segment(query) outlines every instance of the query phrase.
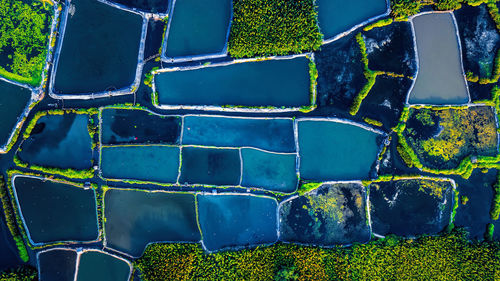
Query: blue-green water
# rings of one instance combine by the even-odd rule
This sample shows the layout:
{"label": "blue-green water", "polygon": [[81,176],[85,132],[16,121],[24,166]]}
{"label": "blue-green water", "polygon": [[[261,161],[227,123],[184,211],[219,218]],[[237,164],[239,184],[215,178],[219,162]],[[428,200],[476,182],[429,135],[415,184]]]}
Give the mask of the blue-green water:
{"label": "blue-green water", "polygon": [[320,30],[324,35],[325,40],[348,30],[354,26],[373,17],[384,14],[386,12],[387,8],[386,0],[351,0],[347,1],[343,0],[318,0],[316,1],[318,8],[318,18]]}
{"label": "blue-green water", "polygon": [[459,40],[456,34],[456,28],[450,13],[437,13],[420,15],[412,19],[415,32],[419,62],[419,68],[416,80],[410,94],[409,99],[409,103],[451,104],[467,103],[469,99],[465,80],[463,75],[461,57],[459,46]]}
{"label": "blue-green water", "polygon": [[200,55],[219,53],[222,52],[226,43],[226,38],[230,22],[231,14],[231,0],[213,0],[209,1],[191,0],[177,0],[175,4],[171,18],[170,27],[167,40],[166,57],[180,57]]}
{"label": "blue-green water", "polygon": [[180,183],[216,185],[238,185],[240,180],[241,168],[239,153],[238,149],[222,149],[210,148],[188,147],[182,147],[182,163]]}
{"label": "blue-green water", "polygon": [[72,0],[70,4],[74,9],[74,14],[69,15],[57,68],[54,86],[55,91],[65,94],[73,94],[111,90],[127,87],[133,83],[136,71],[142,25],[142,17],[138,15],[115,8],[98,1],[80,0]]}
{"label": "blue-green water", "polygon": [[180,149],[177,147],[161,146],[119,146],[115,147],[102,147],[101,168],[103,177],[107,178],[124,179],[130,179],[171,183],[175,183],[177,180],[179,164],[179,157]]}
{"label": "blue-green water", "polygon": [[376,160],[378,151],[377,138],[378,134],[356,126],[343,123],[327,121],[299,121],[298,126],[300,165],[300,170],[301,178],[312,180],[326,181],[329,180],[351,180],[364,179],[368,178],[371,167]]}
{"label": "blue-green water", "polygon": [[141,256],[145,248],[148,243],[163,241],[176,242],[198,242],[201,238],[197,223],[195,201],[194,194],[170,193],[154,192],[156,193],[130,190],[114,190],[112,189],[106,192],[105,199],[105,215],[106,219],[105,230],[108,247],[122,251],[136,257]]}
{"label": "blue-green water", "polygon": [[18,152],[19,157],[25,162],[30,164],[61,168],[71,168],[81,170],[90,168],[92,165],[92,146],[90,137],[87,126],[89,121],[87,115],[75,114],[66,114],[62,115],[48,115],[41,117],[38,121],[32,134],[21,146],[22,150]]}
{"label": "blue-green water", "polygon": [[39,278],[40,281],[74,281],[74,277],[76,269],[76,262],[77,254],[75,251],[61,250],[53,250],[41,253],[38,255],[39,269],[40,267]]}
{"label": "blue-green water", "polygon": [[269,243],[275,242],[277,238],[277,219],[276,217],[277,205],[276,201],[270,198],[239,195],[198,195],[199,220],[203,235],[203,245],[210,251],[218,250],[229,247],[235,247]]}
{"label": "blue-green water", "polygon": [[225,105],[293,107],[310,105],[309,95],[310,91],[309,60],[303,57],[293,59],[269,60],[254,62],[238,63],[225,66],[208,67],[192,70],[165,72],[155,75],[155,81],[160,105],[204,105],[221,106]]}
{"label": "blue-green water", "polygon": [[0,120],[2,120],[0,123],[0,147],[4,145],[8,140],[12,131],[16,124],[19,116],[21,115],[24,109],[29,101],[31,97],[31,92],[30,90],[4,81],[0,79]]}
{"label": "blue-green water", "polygon": [[295,152],[295,147],[293,125],[292,119],[254,119],[234,118],[199,116],[187,116],[184,118],[183,137],[183,144],[203,145],[225,147],[240,147],[245,146],[254,147],[270,151],[281,152]]}
{"label": "blue-green water", "polygon": [[95,240],[98,236],[96,208],[94,191],[91,189],[86,190],[75,186],[35,178],[23,177],[16,177],[14,181],[14,188],[16,192],[22,214],[25,220],[31,239],[36,243],[44,243],[60,241],[86,241]]}
{"label": "blue-green water", "polygon": [[278,154],[270,153],[254,149],[248,149],[246,148],[241,150],[243,163],[242,186],[263,188],[269,190],[289,193],[295,191],[298,180],[296,170],[296,154]]}
{"label": "blue-green water", "polygon": [[127,263],[110,255],[104,253],[93,251],[88,251],[81,254],[78,272],[76,280],[79,281],[127,281],[130,274],[130,268]]}

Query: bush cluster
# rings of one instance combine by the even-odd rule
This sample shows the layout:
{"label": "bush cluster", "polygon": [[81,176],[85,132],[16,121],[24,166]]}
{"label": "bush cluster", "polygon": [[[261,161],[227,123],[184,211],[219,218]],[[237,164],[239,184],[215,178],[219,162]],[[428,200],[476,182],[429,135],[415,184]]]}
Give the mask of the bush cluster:
{"label": "bush cluster", "polygon": [[490,215],[491,219],[496,220],[498,220],[500,216],[500,176],[496,183],[493,187],[494,195],[492,202],[491,210],[490,211]]}
{"label": "bush cluster", "polygon": [[38,276],[37,271],[36,269],[30,266],[21,266],[21,267],[10,269],[0,272],[0,281],[34,281],[38,280]]}

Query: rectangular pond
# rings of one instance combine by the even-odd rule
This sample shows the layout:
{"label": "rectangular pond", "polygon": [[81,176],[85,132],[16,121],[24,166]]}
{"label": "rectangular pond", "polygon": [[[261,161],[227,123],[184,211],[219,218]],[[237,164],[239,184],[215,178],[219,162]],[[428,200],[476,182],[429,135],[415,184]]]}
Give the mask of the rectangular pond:
{"label": "rectangular pond", "polygon": [[260,61],[242,62],[223,65],[204,66],[194,69],[172,69],[156,74],[154,80],[160,106],[223,106],[228,105],[250,107],[272,106],[277,107],[297,107],[310,105],[310,90],[309,59],[303,56],[291,59],[271,59]]}
{"label": "rectangular pond", "polygon": [[45,179],[23,176],[15,176],[13,180],[13,186],[24,222],[30,237],[34,243],[47,243],[61,241],[89,241],[96,240],[98,236],[97,214],[94,190],[57,182]]}
{"label": "rectangular pond", "polygon": [[416,16],[411,21],[415,33],[417,56],[419,66],[416,79],[409,95],[409,103],[442,104],[456,104],[467,103],[469,100],[469,95],[463,71],[461,49],[459,44],[459,40],[454,18],[452,13],[431,13]]}
{"label": "rectangular pond", "polygon": [[273,198],[242,195],[197,195],[199,215],[199,221],[203,236],[203,244],[206,249],[210,251],[214,251],[234,247],[244,247],[259,244],[267,244],[276,242],[277,238],[277,220],[276,216],[277,208],[277,202]]}
{"label": "rectangular pond", "polygon": [[214,0],[210,1],[188,0],[174,1],[173,11],[171,14],[166,41],[166,47],[165,56],[171,58],[192,56],[222,53],[225,47],[231,18],[231,0]]}
{"label": "rectangular pond", "polygon": [[41,252],[37,255],[39,271],[39,281],[51,281],[55,280],[60,281],[74,281],[76,270],[76,265],[77,255],[76,251],[72,250],[59,249],[50,250]]}
{"label": "rectangular pond", "polygon": [[103,144],[139,144],[143,143],[170,144],[178,144],[180,135],[182,118],[175,116],[167,116],[154,114],[148,111],[140,109],[126,109],[104,108],[101,114],[102,121],[101,128],[101,140]]}
{"label": "rectangular pond", "polygon": [[92,251],[86,251],[80,255],[79,265],[77,275],[75,281],[126,281],[130,279],[131,269],[129,264],[122,259],[105,253],[103,252],[91,250]]}
{"label": "rectangular pond", "polygon": [[55,92],[65,94],[78,94],[96,92],[110,91],[131,86],[135,79],[143,21],[140,15],[122,10],[97,1],[81,0],[72,0],[70,4],[66,27],[61,33],[64,35],[59,57],[56,56],[56,64],[54,82],[52,86]]}
{"label": "rectangular pond", "polygon": [[296,190],[298,179],[296,168],[297,154],[281,154],[271,153],[260,150],[247,148],[243,148],[241,151],[243,168],[242,169],[242,176],[241,185],[245,187],[254,187],[281,192],[290,193]]}
{"label": "rectangular pond", "polygon": [[18,119],[21,115],[28,104],[31,98],[31,90],[14,84],[9,83],[1,79],[0,80],[0,120],[2,120],[0,123],[0,147],[7,144],[11,134],[18,121]]}
{"label": "rectangular pond", "polygon": [[382,15],[387,12],[387,4],[386,0],[351,0],[347,1],[343,0],[319,0],[315,2],[318,7],[318,18],[320,30],[323,34],[325,39],[329,39],[334,37],[371,18]]}
{"label": "rectangular pond", "polygon": [[185,116],[184,120],[182,145],[201,145],[225,147],[253,147],[276,152],[296,152],[292,119],[256,118],[240,118],[222,117],[200,116]]}
{"label": "rectangular pond", "polygon": [[196,242],[200,241],[201,237],[197,222],[195,197],[194,194],[181,193],[150,192],[130,190],[109,189],[105,195],[105,230],[107,246],[136,257],[141,256],[144,251],[147,244],[155,242]]}
{"label": "rectangular pond", "polygon": [[179,181],[180,184],[195,184],[218,185],[238,185],[240,181],[241,167],[239,149],[233,149],[203,148],[199,147],[182,147],[182,160],[181,175]]}
{"label": "rectangular pond", "polygon": [[381,135],[362,127],[351,124],[328,120],[300,120],[298,123],[298,134],[300,165],[300,172],[301,178],[318,181],[339,180],[352,180],[367,179],[374,163],[377,159],[377,155],[379,151],[379,141],[376,139]]}
{"label": "rectangular pond", "polygon": [[102,147],[101,154],[101,160],[100,167],[104,178],[137,180],[150,181],[168,183],[177,183],[180,161],[180,151],[179,147],[156,145],[150,145],[148,146],[124,146]]}

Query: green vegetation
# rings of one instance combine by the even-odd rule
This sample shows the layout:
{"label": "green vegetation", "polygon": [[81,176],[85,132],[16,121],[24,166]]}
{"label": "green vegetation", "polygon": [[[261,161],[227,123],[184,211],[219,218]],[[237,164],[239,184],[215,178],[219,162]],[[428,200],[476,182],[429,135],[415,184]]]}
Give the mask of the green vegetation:
{"label": "green vegetation", "polygon": [[500,246],[498,242],[482,243],[472,243],[467,240],[467,233],[457,228],[450,233],[435,237],[424,236],[418,239],[404,239],[392,236],[365,244],[355,244],[349,248],[334,248],[328,249],[287,244],[277,244],[272,246],[207,254],[196,244],[154,244],[148,246],[143,256],[134,263],[135,267],[140,270],[142,280],[148,281],[163,280],[245,280],[249,278],[253,280],[283,280],[283,275],[300,280],[494,280],[500,265]]}
{"label": "green vegetation", "polygon": [[159,67],[153,67],[149,73],[144,74],[144,78],[143,83],[147,86],[151,88],[152,87],[152,83],[154,78],[153,72],[159,69]]}
{"label": "green vegetation", "polygon": [[469,199],[467,196],[461,196],[460,200],[462,205],[466,205],[468,203]]}
{"label": "green vegetation", "polygon": [[231,56],[236,58],[260,56],[285,55],[293,53],[300,53],[311,51],[318,50],[322,42],[322,37],[317,24],[317,13],[315,7],[315,0],[277,0],[273,1],[259,0],[233,0],[233,17],[230,32],[228,46],[228,51]]}
{"label": "green vegetation", "polygon": [[369,124],[374,126],[381,127],[383,126],[383,123],[377,120],[376,120],[369,118],[365,118],[367,117],[363,118],[364,121]]}
{"label": "green vegetation", "polygon": [[308,192],[313,190],[316,189],[322,185],[322,183],[310,182],[308,183],[302,183],[298,189],[297,192],[299,195],[303,195]]}
{"label": "green vegetation", "polygon": [[15,268],[0,272],[0,281],[37,281],[38,279],[38,274],[36,269],[30,266],[23,266],[21,267]]}
{"label": "green vegetation", "polygon": [[398,21],[404,21],[410,16],[418,13],[423,5],[423,1],[419,0],[391,0],[391,13],[390,13],[393,18]]}
{"label": "green vegetation", "polygon": [[41,77],[47,53],[51,20],[52,18],[52,6],[48,5],[43,2],[35,0],[18,1],[14,0],[0,0],[0,14],[2,19],[0,22],[0,54],[3,63],[0,67],[0,75],[12,80],[37,86],[41,83]]}
{"label": "green vegetation", "polygon": [[383,19],[378,21],[363,28],[363,31],[368,31],[374,28],[382,27],[387,26],[393,23],[393,19],[391,18],[386,18],[388,19]]}
{"label": "green vegetation", "polygon": [[500,217],[500,175],[497,181],[493,187],[494,194],[493,196],[492,203],[490,211],[490,215],[491,219],[496,220]]}
{"label": "green vegetation", "polygon": [[494,225],[492,223],[488,223],[486,227],[486,233],[485,231],[484,237],[486,241],[492,241],[494,232]]}
{"label": "green vegetation", "polygon": [[[9,196],[9,192],[5,183],[3,176],[0,175],[0,197],[3,208],[4,213],[7,226],[14,240],[18,250],[20,258],[24,262],[28,262],[29,258],[27,250],[23,240],[23,237],[17,226],[16,216],[15,216],[13,204],[13,200],[11,200]],[[0,280],[2,280],[1,277],[2,275],[0,273]]]}
{"label": "green vegetation", "polygon": [[316,65],[313,59],[311,58],[309,58],[310,62],[309,63],[310,86],[310,104],[311,106],[315,106],[316,102],[316,88],[317,84],[318,72]]}

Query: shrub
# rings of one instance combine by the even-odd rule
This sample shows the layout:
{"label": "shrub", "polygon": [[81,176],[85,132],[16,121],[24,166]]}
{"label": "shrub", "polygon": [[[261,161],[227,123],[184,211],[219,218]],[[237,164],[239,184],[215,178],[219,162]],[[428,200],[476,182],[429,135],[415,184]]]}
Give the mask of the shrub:
{"label": "shrub", "polygon": [[484,235],[485,240],[487,241],[491,241],[493,239],[494,229],[494,225],[492,223],[488,223],[486,227],[486,231]]}
{"label": "shrub", "polygon": [[38,280],[38,276],[37,271],[36,269],[30,266],[21,266],[23,267],[13,268],[15,269],[10,269],[0,272],[0,281],[34,281]]}
{"label": "shrub", "polygon": [[393,19],[391,18],[386,18],[388,19],[383,19],[376,22],[365,27],[364,28],[363,30],[366,31],[368,31],[374,28],[382,27],[387,26],[393,23]]}
{"label": "shrub", "polygon": [[422,6],[422,2],[419,0],[391,0],[391,16],[396,20],[405,20],[410,16],[418,13],[420,10]]}
{"label": "shrub", "polygon": [[491,219],[496,220],[500,217],[500,178],[499,178],[493,187],[494,194],[490,211],[490,215]]}
{"label": "shrub", "polygon": [[381,127],[383,126],[383,123],[377,120],[372,119],[370,118],[366,118],[366,116],[363,120],[367,123],[374,126]]}

